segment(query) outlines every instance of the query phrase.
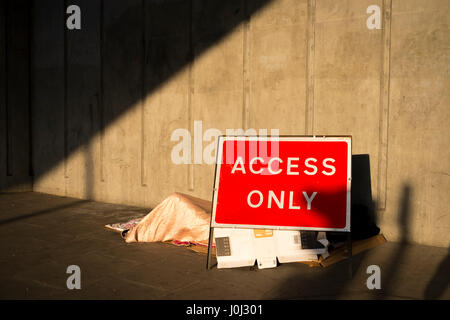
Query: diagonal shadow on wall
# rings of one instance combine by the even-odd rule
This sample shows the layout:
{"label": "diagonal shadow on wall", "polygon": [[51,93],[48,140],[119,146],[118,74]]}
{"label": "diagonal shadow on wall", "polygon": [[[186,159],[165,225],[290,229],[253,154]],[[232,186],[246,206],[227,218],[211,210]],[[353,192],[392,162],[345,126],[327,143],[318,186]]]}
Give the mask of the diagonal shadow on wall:
{"label": "diagonal shadow on wall", "polygon": [[425,290],[424,295],[424,299],[439,299],[443,294],[450,284],[450,276],[449,272],[450,268],[450,247],[449,252],[445,258],[441,262],[435,272],[432,278],[429,282]]}
{"label": "diagonal shadow on wall", "polygon": [[[102,135],[109,126],[148,95],[153,92],[219,42],[255,13],[264,8],[271,0],[173,0],[167,1],[149,0],[122,1],[118,0],[70,1],[49,0],[45,1],[23,1],[18,5],[11,6],[10,1],[5,1],[4,12],[8,15],[13,11],[25,11],[29,16],[29,38],[30,104],[18,113],[30,117],[29,133],[31,172],[35,181],[57,166],[64,166],[64,176],[69,175],[64,160],[80,149],[85,154],[86,198],[91,198],[93,190],[93,162],[94,145],[90,143],[94,137]],[[73,4],[81,8],[82,30],[68,30],[64,27],[67,18],[66,7]],[[17,179],[13,182],[19,185],[22,181]],[[168,104],[165,108],[177,108]],[[24,175],[23,180],[30,179]]]}

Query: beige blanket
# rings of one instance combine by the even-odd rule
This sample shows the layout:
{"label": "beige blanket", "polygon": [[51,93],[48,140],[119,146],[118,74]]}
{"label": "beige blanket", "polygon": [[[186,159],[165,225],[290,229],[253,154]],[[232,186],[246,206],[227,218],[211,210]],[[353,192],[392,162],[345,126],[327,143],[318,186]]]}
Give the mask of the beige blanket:
{"label": "beige blanket", "polygon": [[209,236],[210,218],[211,202],[180,193],[174,193],[168,197],[148,214],[135,226],[127,232],[124,236],[126,242],[151,242],[177,240],[183,242],[183,241],[207,245]]}

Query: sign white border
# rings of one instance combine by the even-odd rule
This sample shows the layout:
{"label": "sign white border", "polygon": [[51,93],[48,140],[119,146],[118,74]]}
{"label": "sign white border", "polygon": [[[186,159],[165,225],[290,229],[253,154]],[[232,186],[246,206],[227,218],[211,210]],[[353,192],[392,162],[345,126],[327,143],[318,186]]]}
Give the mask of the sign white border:
{"label": "sign white border", "polygon": [[[211,223],[211,228],[233,228],[256,229],[294,230],[327,231],[331,231],[350,232],[351,206],[351,184],[352,136],[230,136],[220,135],[218,139],[216,151],[216,163],[212,210]],[[343,228],[325,228],[303,227],[281,226],[259,225],[230,224],[216,223],[215,219],[220,177],[220,169],[222,161],[223,143],[226,141],[308,141],[316,141],[331,142],[342,141],[346,142],[348,147],[347,154],[347,188],[346,193],[347,197],[346,210],[346,226]]]}

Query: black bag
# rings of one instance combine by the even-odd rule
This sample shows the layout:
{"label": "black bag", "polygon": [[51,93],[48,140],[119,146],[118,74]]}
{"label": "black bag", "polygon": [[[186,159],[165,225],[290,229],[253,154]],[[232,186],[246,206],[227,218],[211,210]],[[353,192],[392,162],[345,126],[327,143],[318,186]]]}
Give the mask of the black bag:
{"label": "black bag", "polygon": [[[360,204],[352,205],[351,212],[351,234],[352,240],[360,240],[369,238],[379,234],[380,230],[376,225],[371,210],[367,205]],[[331,243],[343,242],[347,240],[347,236],[344,232],[326,232],[327,238]]]}

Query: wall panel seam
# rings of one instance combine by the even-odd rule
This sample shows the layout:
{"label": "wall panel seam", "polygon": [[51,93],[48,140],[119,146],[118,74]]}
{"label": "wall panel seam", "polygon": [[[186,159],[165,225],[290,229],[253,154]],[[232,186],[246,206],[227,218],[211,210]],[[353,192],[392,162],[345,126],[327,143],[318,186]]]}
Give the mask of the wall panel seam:
{"label": "wall panel seam", "polygon": [[146,21],[146,1],[142,0],[142,36],[143,53],[142,66],[142,71],[141,78],[142,76],[141,101],[140,105],[141,111],[141,119],[140,150],[141,155],[140,160],[140,172],[141,186],[146,187],[147,185],[146,181],[145,168],[145,150],[146,138],[145,131],[145,111],[146,83],[146,34],[147,36],[146,29],[147,26]]}
{"label": "wall panel seam", "polygon": [[64,0],[62,13],[63,19],[63,82],[63,139],[64,158],[63,160],[64,174],[64,193],[67,197],[68,182],[68,178],[69,178],[67,170],[68,164],[68,156],[69,152],[68,143],[68,134],[69,130],[68,125],[68,66],[68,42],[67,35],[66,16],[67,0]]}
{"label": "wall panel seam", "polygon": [[314,72],[315,39],[315,20],[316,0],[308,0],[307,7],[307,17],[306,40],[306,73],[307,77],[306,82],[306,97],[305,120],[305,134],[310,135],[314,133],[314,81],[315,77]]}
{"label": "wall panel seam", "polygon": [[[28,171],[30,177],[34,177],[33,158],[33,115],[32,94],[32,90],[33,86],[32,81],[32,74],[33,70],[32,65],[32,53],[33,55],[32,47],[32,43],[33,39],[32,35],[33,31],[33,17],[34,1],[30,1],[30,4],[28,8],[28,45],[28,160],[29,158],[28,167],[29,165]],[[34,179],[30,179],[31,187],[32,191],[33,180]]]}
{"label": "wall panel seam", "polygon": [[8,14],[9,7],[8,5],[9,1],[4,1],[5,11],[5,17],[4,21],[5,25],[4,27],[5,39],[5,49],[4,47],[5,55],[5,116],[5,133],[6,165],[6,176],[13,176],[12,169],[12,147],[10,129],[10,121],[9,98],[9,84],[8,52],[8,42],[10,38],[8,25],[9,23]]}
{"label": "wall panel seam", "polygon": [[104,53],[104,0],[100,0],[100,30],[99,34],[100,40],[100,44],[99,48],[100,54],[100,83],[99,106],[100,137],[99,141],[100,147],[100,161],[99,165],[100,173],[100,181],[105,183],[104,168],[104,145],[105,127],[105,123],[104,119],[105,115],[104,106]]}
{"label": "wall panel seam", "polygon": [[248,0],[243,0],[243,9],[244,21],[242,26],[243,30],[243,46],[242,50],[243,58],[243,73],[242,77],[243,81],[243,99],[242,122],[242,126],[244,130],[247,130],[249,126],[249,106],[250,92],[249,88],[250,76],[249,72],[250,50],[249,44],[250,28],[250,18],[248,15]]}
{"label": "wall panel seam", "polygon": [[391,16],[392,0],[383,0],[383,11],[382,47],[382,73],[380,79],[380,103],[379,126],[379,141],[378,174],[377,184],[378,188],[377,193],[377,210],[385,210],[386,206],[387,188],[387,177],[388,137],[389,121],[390,67],[391,34]]}
{"label": "wall panel seam", "polygon": [[[194,75],[193,77],[194,59],[193,30],[193,0],[189,0],[189,16],[188,39],[189,50],[188,73],[188,127],[192,138],[194,129],[193,126],[194,112],[193,108],[194,88]],[[193,153],[191,149],[191,154],[190,161],[188,165],[188,182],[188,190],[193,191],[195,187],[194,181],[195,177],[194,165],[192,162]]]}

